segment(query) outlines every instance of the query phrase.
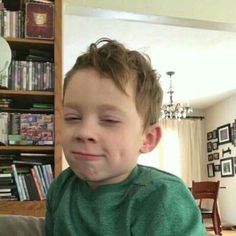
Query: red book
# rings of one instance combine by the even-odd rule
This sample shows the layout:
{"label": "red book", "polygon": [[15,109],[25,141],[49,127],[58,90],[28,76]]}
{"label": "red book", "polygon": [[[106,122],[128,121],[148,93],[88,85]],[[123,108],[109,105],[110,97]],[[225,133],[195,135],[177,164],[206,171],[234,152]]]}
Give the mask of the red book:
{"label": "red book", "polygon": [[25,38],[50,39],[54,39],[54,4],[48,4],[32,2],[28,2],[27,4],[26,2],[25,19]]}
{"label": "red book", "polygon": [[37,176],[36,172],[34,168],[31,168],[31,172],[34,182],[36,186],[36,191],[37,189],[38,195],[40,200],[44,200],[45,198],[43,195],[42,190],[41,192],[42,185],[41,187],[41,183]]}

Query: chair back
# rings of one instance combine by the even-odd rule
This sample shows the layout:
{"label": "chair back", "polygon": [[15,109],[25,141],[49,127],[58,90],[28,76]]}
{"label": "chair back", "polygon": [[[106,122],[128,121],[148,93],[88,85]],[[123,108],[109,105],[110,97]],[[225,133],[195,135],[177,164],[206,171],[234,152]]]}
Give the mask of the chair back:
{"label": "chair back", "polygon": [[192,181],[192,186],[191,190],[193,195],[196,200],[200,200],[200,208],[202,200],[207,199],[212,199],[213,201],[212,209],[214,209],[216,207],[218,195],[219,189],[220,181],[212,182],[214,181],[204,181],[198,182]]}
{"label": "chair back", "polygon": [[[219,213],[217,201],[219,189],[220,181],[213,182],[211,181],[206,181],[198,182],[192,181],[192,186],[191,190],[192,194],[195,199],[199,204],[200,212],[201,210],[202,220],[207,219],[212,219],[213,226],[206,226],[207,231],[208,230],[212,230],[213,229],[216,235],[222,235],[221,233],[222,231],[220,215]],[[209,203],[210,200],[212,208],[210,209],[209,210],[209,204],[207,204],[208,208],[203,208],[201,203],[205,202]]]}
{"label": "chair back", "polygon": [[216,199],[218,196],[220,181],[212,182],[214,181],[204,181],[198,182],[192,181],[192,186],[191,190],[193,195],[195,198],[196,199],[204,198],[209,199]]}

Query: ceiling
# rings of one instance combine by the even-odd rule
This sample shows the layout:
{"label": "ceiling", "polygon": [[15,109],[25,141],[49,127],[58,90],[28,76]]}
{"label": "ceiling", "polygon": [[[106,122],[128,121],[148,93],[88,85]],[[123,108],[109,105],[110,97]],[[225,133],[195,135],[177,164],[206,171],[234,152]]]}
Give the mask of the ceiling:
{"label": "ceiling", "polygon": [[[96,16],[86,15],[74,16],[70,15],[65,17],[65,47],[64,52],[66,58],[76,57],[77,52],[74,48],[79,45],[81,51],[85,51],[89,43],[96,41],[99,37],[107,37],[118,40],[125,44],[129,48],[141,51],[149,55],[153,66],[161,75],[161,83],[165,92],[164,99],[164,103],[168,102],[168,97],[167,92],[169,85],[169,79],[165,72],[170,71],[175,71],[175,75],[172,76],[173,80],[173,88],[175,92],[173,96],[174,102],[190,103],[191,107],[202,109],[207,108],[236,93],[236,80],[235,76],[236,54],[236,32],[232,32],[177,26],[143,22],[133,21]],[[71,67],[70,62],[66,60],[66,69]],[[74,36],[69,39],[67,35],[71,35],[72,29]],[[76,27],[66,27],[66,25],[76,25]],[[75,40],[76,34],[79,37]]]}

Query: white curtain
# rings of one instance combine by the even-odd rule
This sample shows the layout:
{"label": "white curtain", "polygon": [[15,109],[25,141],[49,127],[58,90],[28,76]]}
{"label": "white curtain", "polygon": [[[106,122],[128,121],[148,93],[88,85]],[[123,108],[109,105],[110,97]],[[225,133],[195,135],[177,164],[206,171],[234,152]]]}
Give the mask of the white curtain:
{"label": "white curtain", "polygon": [[189,119],[180,121],[176,120],[161,120],[160,123],[163,133],[161,141],[158,145],[153,151],[148,154],[141,155],[139,159],[139,163],[150,166],[153,166],[176,175],[183,179],[187,186],[191,186],[192,180],[199,181],[201,178],[201,159],[203,158],[202,153],[202,142],[203,122],[200,120]]}

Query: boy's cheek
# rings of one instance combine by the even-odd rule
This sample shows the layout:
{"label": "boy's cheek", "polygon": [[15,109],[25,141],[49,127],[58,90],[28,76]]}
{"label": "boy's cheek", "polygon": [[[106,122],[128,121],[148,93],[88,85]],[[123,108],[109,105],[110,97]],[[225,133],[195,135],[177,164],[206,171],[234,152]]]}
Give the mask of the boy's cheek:
{"label": "boy's cheek", "polygon": [[67,134],[69,133],[64,131],[66,130],[63,130],[61,138],[61,143],[63,148],[67,148],[66,147],[70,140],[70,136]]}

